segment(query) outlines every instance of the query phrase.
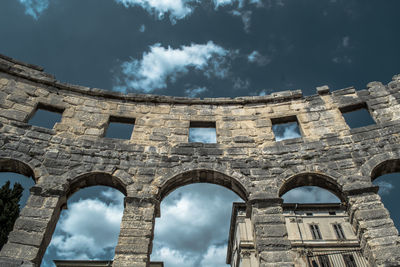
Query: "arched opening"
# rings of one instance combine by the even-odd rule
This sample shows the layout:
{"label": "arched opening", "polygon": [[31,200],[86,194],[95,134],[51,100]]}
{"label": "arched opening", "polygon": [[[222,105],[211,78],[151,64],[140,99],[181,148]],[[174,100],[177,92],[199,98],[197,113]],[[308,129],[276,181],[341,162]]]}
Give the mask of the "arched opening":
{"label": "arched opening", "polygon": [[284,203],[341,203],[340,199],[333,193],[327,190],[317,186],[301,186],[288,191],[282,197]]}
{"label": "arched opening", "polygon": [[[327,176],[317,173],[303,173],[294,176],[288,179],[282,186],[279,191],[279,196],[284,198],[289,198],[294,200],[295,198],[301,200],[301,195],[303,194],[309,198],[304,201],[300,201],[300,203],[323,203],[323,201],[328,201],[329,203],[336,202],[344,202],[345,200],[340,187],[333,179]],[[340,201],[334,201],[335,197]],[[298,193],[299,198],[295,197]],[[291,191],[287,196],[285,194]]]}
{"label": "arched opening", "polygon": [[223,173],[211,170],[201,169],[189,171],[179,174],[168,180],[162,185],[157,198],[161,201],[170,193],[176,189],[183,186],[196,183],[207,183],[219,185],[229,189],[234,192],[245,201],[247,200],[248,194],[246,190],[242,184],[237,180]]}
{"label": "arched opening", "polygon": [[29,189],[35,184],[35,179],[33,170],[26,164],[20,161],[12,159],[0,159],[0,227],[1,231],[0,236],[0,250],[8,239],[8,235],[12,230],[15,222],[20,212],[26,203],[30,193]]}
{"label": "arched opening", "polygon": [[367,262],[361,252],[360,243],[350,222],[346,207],[344,195],[341,192],[341,188],[335,180],[325,175],[314,173],[306,173],[296,175],[287,180],[281,188],[279,194],[283,199],[283,214],[288,235],[289,240],[292,248],[291,252],[295,261],[295,266],[368,266]]}
{"label": "arched opening", "polygon": [[124,207],[124,198],[126,194],[126,190],[124,184],[117,178],[105,173],[89,173],[72,180],[69,185],[67,192],[68,201],[61,213],[55,229],[50,243],[47,249],[41,265],[45,267],[54,266],[53,260],[98,260],[111,261],[114,256],[115,247],[117,244]]}
{"label": "arched opening", "polygon": [[400,199],[397,192],[396,188],[400,188],[400,159],[391,159],[380,163],[372,170],[371,175],[371,180],[374,185],[379,186],[378,194],[379,194],[385,206],[389,211],[390,215],[397,229],[400,229],[400,211],[397,207],[397,204]]}
{"label": "arched opening", "polygon": [[232,234],[232,203],[246,200],[246,192],[239,182],[221,173],[204,170],[197,170],[177,175],[166,182],[160,191],[161,209],[161,217],[156,219],[151,261],[163,261],[165,266],[187,267],[202,266],[227,266],[227,260],[228,242]]}

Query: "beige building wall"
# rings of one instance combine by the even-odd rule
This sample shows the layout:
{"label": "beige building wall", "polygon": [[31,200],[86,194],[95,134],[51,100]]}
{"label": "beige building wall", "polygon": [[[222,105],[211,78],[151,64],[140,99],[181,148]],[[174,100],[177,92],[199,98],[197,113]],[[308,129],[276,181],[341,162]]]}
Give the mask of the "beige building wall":
{"label": "beige building wall", "polygon": [[310,266],[315,267],[365,267],[370,265],[362,255],[358,239],[355,234],[344,206],[340,204],[283,204],[285,221],[288,234],[288,238],[291,242],[293,256],[296,267]]}
{"label": "beige building wall", "polygon": [[[362,255],[359,242],[349,221],[349,217],[344,207],[340,204],[283,204],[283,214],[285,221],[287,232],[287,237],[290,241],[292,248],[291,252],[295,263],[295,267],[303,267],[307,266],[316,267],[365,267],[370,266],[366,260]],[[234,267],[257,267],[259,266],[254,244],[254,230],[250,219],[246,214],[246,205],[243,203],[234,203],[232,215],[231,226],[228,249],[227,263]],[[335,231],[334,225],[341,227],[342,234]],[[316,225],[318,230],[314,228],[314,236],[313,236],[311,227]]]}
{"label": "beige building wall", "polygon": [[254,239],[254,232],[252,224],[250,218],[247,218],[245,204],[243,203],[234,203],[233,206],[230,233],[228,246],[227,259],[226,263],[231,265],[233,267],[258,267],[259,263],[256,253]]}

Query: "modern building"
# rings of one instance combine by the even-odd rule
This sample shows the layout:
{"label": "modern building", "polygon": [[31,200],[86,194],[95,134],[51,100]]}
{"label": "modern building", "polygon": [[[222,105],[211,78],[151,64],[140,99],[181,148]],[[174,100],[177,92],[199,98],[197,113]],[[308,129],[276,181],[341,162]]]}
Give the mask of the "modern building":
{"label": "modern building", "polygon": [[[369,266],[368,262],[362,255],[358,238],[355,234],[344,206],[341,204],[283,204],[283,214],[287,232],[287,236],[290,241],[292,247],[291,252],[295,261],[295,267],[302,267],[307,266],[314,267],[364,267]],[[258,267],[258,260],[256,256],[254,237],[251,220],[246,215],[246,207],[244,203],[234,203],[232,215],[227,258],[227,263],[234,267]]]}

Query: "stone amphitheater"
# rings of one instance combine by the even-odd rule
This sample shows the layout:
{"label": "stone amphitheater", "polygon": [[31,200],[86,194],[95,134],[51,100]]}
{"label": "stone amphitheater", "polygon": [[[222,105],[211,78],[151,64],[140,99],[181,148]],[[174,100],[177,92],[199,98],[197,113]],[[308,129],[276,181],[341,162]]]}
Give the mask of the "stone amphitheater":
{"label": "stone amphitheater", "polygon": [[[177,187],[193,183],[204,182],[221,185],[237,193],[246,203],[247,214],[253,223],[257,255],[261,266],[294,266],[282,212],[282,195],[293,188],[309,185],[319,186],[336,194],[346,207],[352,225],[361,245],[362,252],[371,266],[400,266],[400,238],[389,213],[382,203],[372,180],[383,174],[400,171],[400,75],[395,76],[387,85],[377,82],[370,82],[365,90],[356,90],[351,87],[331,92],[327,86],[318,87],[314,96],[303,96],[301,90],[280,92],[264,96],[229,98],[207,98],[203,99],[120,93],[62,83],[39,67],[0,56],[0,171],[14,172],[33,177],[35,184],[31,189],[29,199],[9,236],[8,242],[0,252],[0,266],[39,266],[53,233],[61,211],[66,205],[68,197],[79,189],[94,185],[104,185],[119,189],[126,197],[118,244],[115,249],[114,266],[147,266],[152,248],[153,233],[155,218],[160,215],[160,201]],[[28,121],[39,108],[62,112],[62,120],[51,129],[29,125]],[[215,144],[192,143],[188,141],[189,128],[198,125],[215,125],[217,140]],[[134,130],[129,140],[105,139],[104,135],[110,121],[134,121]],[[343,118],[343,113],[362,108],[367,109],[376,124],[351,130]],[[296,120],[302,137],[276,142],[272,128],[273,124]]]}

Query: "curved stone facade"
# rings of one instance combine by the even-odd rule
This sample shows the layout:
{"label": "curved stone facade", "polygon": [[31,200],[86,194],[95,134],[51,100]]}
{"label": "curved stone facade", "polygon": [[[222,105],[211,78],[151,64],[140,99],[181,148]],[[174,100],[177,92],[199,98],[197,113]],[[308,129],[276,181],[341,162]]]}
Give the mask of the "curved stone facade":
{"label": "curved stone facade", "polygon": [[[104,185],[114,187],[126,195],[124,212],[119,240],[116,250],[114,266],[146,266],[151,251],[155,216],[159,215],[159,202],[170,192],[180,186],[198,182],[207,182],[222,185],[234,191],[246,201],[255,233],[255,243],[260,266],[293,266],[290,247],[285,229],[280,196],[292,188],[305,185],[317,185],[336,193],[346,206],[363,251],[371,266],[400,266],[399,235],[371,180],[382,174],[399,170],[400,148],[400,76],[395,76],[387,86],[379,82],[368,83],[367,89],[358,91],[350,88],[330,92],[327,87],[317,88],[316,95],[303,96],[301,90],[289,91],[254,97],[196,99],[176,97],[119,93],[61,83],[38,67],[0,56],[0,171],[12,171],[33,176],[36,183],[32,189],[30,198],[0,254],[0,261],[9,266],[38,266],[50,240],[62,208],[71,194],[81,188],[93,185]],[[189,126],[191,121],[216,123],[217,144],[188,143]],[[111,116],[135,119],[135,128],[129,141],[103,137]],[[31,126],[27,122],[39,105],[63,111],[62,120],[52,129]],[[340,112],[361,105],[366,107],[377,124],[350,130]],[[276,142],[272,128],[273,121],[288,118],[297,118],[302,137]]]}

